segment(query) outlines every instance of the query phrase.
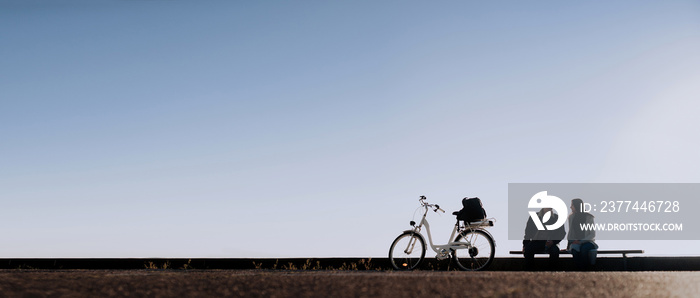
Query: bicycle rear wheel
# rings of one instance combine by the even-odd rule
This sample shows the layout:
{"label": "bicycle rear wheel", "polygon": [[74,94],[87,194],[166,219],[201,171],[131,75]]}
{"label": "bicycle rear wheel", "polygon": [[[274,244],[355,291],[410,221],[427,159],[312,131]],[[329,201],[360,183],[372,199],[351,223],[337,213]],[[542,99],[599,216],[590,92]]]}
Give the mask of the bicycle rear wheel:
{"label": "bicycle rear wheel", "polygon": [[407,231],[397,237],[392,244],[389,251],[389,259],[392,265],[395,270],[413,270],[419,265],[425,256],[426,248],[425,242],[421,235],[415,232]]}
{"label": "bicycle rear wheel", "polygon": [[456,265],[463,270],[470,271],[485,270],[491,263],[495,254],[495,246],[494,241],[490,235],[486,232],[481,230],[466,230],[456,237],[455,242],[461,242],[466,248],[453,251],[453,259]]}

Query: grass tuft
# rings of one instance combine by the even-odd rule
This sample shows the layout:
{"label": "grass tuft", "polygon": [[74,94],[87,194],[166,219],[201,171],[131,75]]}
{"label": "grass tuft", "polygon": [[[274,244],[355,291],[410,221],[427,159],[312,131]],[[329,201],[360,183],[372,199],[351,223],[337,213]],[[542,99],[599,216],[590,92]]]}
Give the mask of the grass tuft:
{"label": "grass tuft", "polygon": [[338,266],[329,265],[325,267],[322,265],[320,260],[306,259],[303,263],[299,262],[288,262],[285,264],[280,264],[278,259],[276,259],[274,264],[252,261],[253,268],[257,270],[267,269],[268,270],[345,270],[350,270],[354,271],[363,270],[382,270],[382,268],[374,265],[371,258],[366,259],[360,259],[355,262],[344,262]]}
{"label": "grass tuft", "polygon": [[181,267],[181,269],[186,270],[194,269],[191,265],[191,259],[188,259],[188,262]]}
{"label": "grass tuft", "polygon": [[158,264],[151,261],[148,262],[144,264],[145,269],[153,269],[151,270],[159,269],[163,269],[163,270],[171,268],[170,261],[167,261],[163,263],[159,266]]}

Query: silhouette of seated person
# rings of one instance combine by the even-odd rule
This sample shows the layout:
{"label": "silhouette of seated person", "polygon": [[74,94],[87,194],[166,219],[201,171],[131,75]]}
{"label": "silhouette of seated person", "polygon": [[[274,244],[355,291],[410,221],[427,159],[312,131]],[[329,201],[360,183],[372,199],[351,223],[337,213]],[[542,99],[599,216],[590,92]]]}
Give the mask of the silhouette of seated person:
{"label": "silhouette of seated person", "polygon": [[572,211],[568,218],[569,225],[569,229],[567,237],[568,242],[567,249],[572,255],[577,269],[582,270],[591,270],[596,261],[598,245],[595,242],[595,230],[585,230],[580,227],[583,225],[594,225],[594,215],[582,211],[583,202],[580,198],[572,199],[570,207]]}
{"label": "silhouette of seated person", "polygon": [[[563,225],[555,230],[539,230],[531,217],[527,221],[523,243],[523,253],[525,260],[525,270],[534,270],[534,257],[536,253],[549,253],[549,261],[548,265],[550,270],[556,270],[558,266],[559,256],[559,243],[566,237],[566,232]],[[544,226],[551,225],[557,222],[559,215],[554,212],[551,208],[543,208],[536,214]]]}

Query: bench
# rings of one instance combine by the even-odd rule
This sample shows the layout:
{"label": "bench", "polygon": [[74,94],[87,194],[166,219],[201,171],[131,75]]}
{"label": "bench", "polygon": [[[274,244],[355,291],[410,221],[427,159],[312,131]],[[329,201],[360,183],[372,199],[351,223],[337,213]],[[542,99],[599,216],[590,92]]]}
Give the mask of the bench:
{"label": "bench", "polygon": [[[599,250],[598,249],[597,254],[621,254],[623,258],[623,266],[624,270],[627,270],[627,254],[640,254],[644,253],[644,250]],[[523,254],[523,251],[510,251],[510,254]],[[561,253],[559,254],[569,254],[571,253],[565,250],[563,250],[559,252]],[[549,254],[545,252],[538,252],[534,254],[545,254]]]}

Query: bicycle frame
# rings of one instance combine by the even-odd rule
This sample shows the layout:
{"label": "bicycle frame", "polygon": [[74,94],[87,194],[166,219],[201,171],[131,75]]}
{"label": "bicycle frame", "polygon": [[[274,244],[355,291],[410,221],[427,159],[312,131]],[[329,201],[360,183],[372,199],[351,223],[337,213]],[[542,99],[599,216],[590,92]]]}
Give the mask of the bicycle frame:
{"label": "bicycle frame", "polygon": [[459,269],[467,271],[483,270],[489,266],[494,259],[495,247],[495,242],[492,235],[484,228],[492,226],[494,219],[485,219],[475,222],[460,220],[459,212],[452,213],[458,217],[454,226],[447,244],[435,244],[432,235],[427,216],[429,210],[445,212],[439,205],[427,203],[425,196],[421,196],[419,200],[424,211],[419,223],[411,221],[412,229],[403,231],[392,243],[389,252],[389,259],[393,268],[397,270],[412,270],[417,268],[425,257],[427,248],[425,238],[421,232],[425,226],[430,248],[437,254],[435,258],[439,260],[451,259]]}
{"label": "bicycle frame", "polygon": [[[455,236],[463,231],[467,229],[472,230],[481,230],[490,235],[489,231],[479,228],[483,226],[489,226],[489,221],[483,221],[467,224],[464,228],[460,227],[459,220],[454,226],[447,244],[439,245],[435,245],[433,241],[430,229],[430,225],[426,218],[429,210],[429,205],[424,204],[423,207],[425,210],[422,216],[421,222],[411,230],[413,232],[423,237],[421,233],[422,227],[425,226],[429,242],[431,249],[439,255],[453,250],[470,248],[472,243],[467,239],[463,239],[468,243],[460,242],[454,242]],[[405,251],[406,253],[410,254],[414,248],[416,241],[411,241]]]}

